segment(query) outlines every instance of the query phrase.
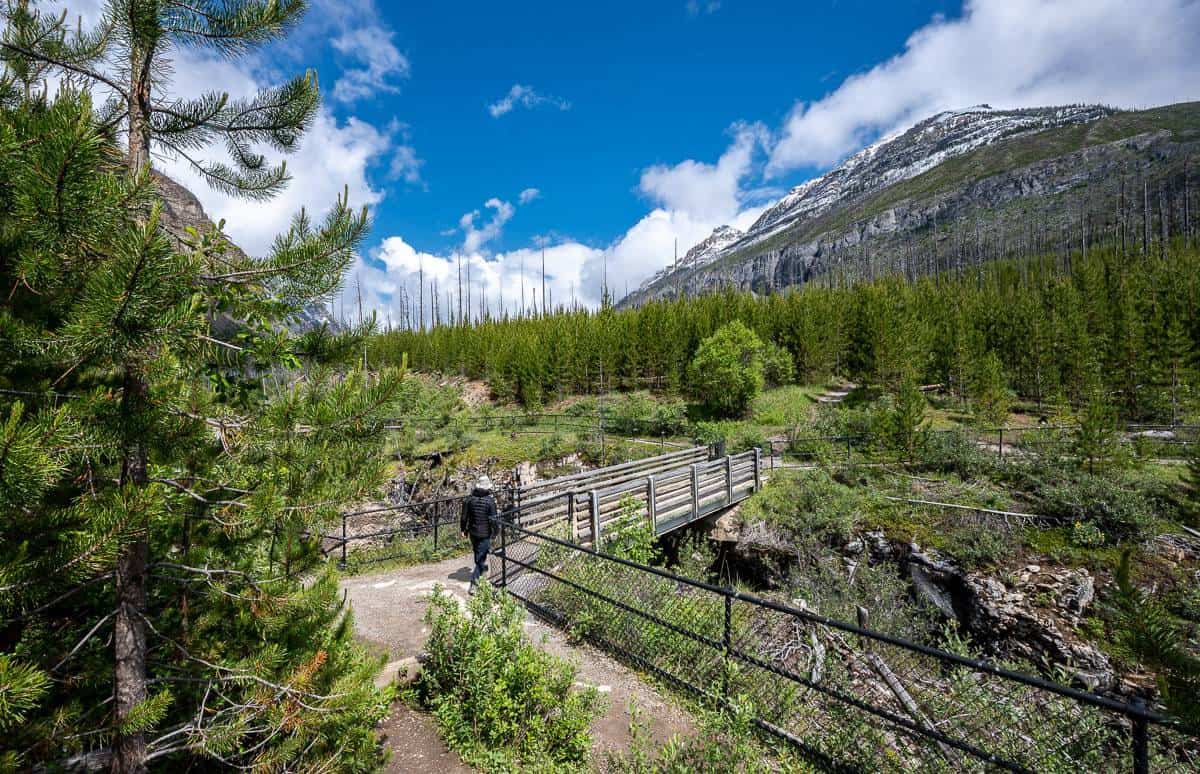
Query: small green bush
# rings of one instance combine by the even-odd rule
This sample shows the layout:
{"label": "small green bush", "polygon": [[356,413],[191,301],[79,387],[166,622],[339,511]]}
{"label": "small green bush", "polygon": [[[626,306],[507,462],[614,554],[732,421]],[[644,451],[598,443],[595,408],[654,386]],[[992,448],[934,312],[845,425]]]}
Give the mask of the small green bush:
{"label": "small green bush", "polygon": [[524,635],[522,616],[515,603],[484,585],[463,611],[456,599],[435,588],[425,619],[432,629],[426,645],[427,661],[416,687],[417,698],[433,712],[445,741],[471,765],[488,772],[536,771],[576,771],[588,762],[591,746],[590,725],[601,712],[602,702],[595,688],[576,689],[577,667],[534,647]]}
{"label": "small green bush", "polygon": [[744,415],[754,398],[762,391],[765,380],[761,340],[740,321],[736,320],[725,325],[701,343],[688,370],[688,383],[692,396],[709,411],[718,416],[735,417]]}
{"label": "small green bush", "polygon": [[796,378],[794,359],[789,351],[771,341],[763,346],[762,356],[765,382],[769,387],[778,387],[794,383]]}
{"label": "small green bush", "polygon": [[953,531],[948,542],[950,552],[966,569],[971,570],[995,565],[1001,558],[1012,554],[1016,544],[1015,539],[1003,531],[981,527],[963,527]]}
{"label": "small green bush", "polygon": [[1088,521],[1078,521],[1073,524],[1070,537],[1071,543],[1077,547],[1086,548],[1100,547],[1107,541],[1104,534],[1095,523]]}

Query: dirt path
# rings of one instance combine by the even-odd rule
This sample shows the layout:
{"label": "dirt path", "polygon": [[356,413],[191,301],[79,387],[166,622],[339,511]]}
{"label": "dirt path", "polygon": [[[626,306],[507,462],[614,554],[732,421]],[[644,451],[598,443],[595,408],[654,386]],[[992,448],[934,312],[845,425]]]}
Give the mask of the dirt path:
{"label": "dirt path", "polygon": [[[353,608],[357,634],[373,651],[389,655],[389,664],[382,678],[390,680],[406,661],[420,654],[429,630],[422,620],[432,589],[438,585],[465,602],[469,578],[470,556],[463,556],[436,563],[343,579],[341,586]],[[625,749],[629,743],[630,705],[638,707],[654,739],[663,743],[675,735],[694,732],[693,718],[672,699],[606,654],[589,646],[570,643],[562,632],[527,614],[525,625],[531,640],[548,652],[578,663],[580,683],[596,687],[607,699],[607,712],[592,726],[596,759],[601,761],[605,750]],[[433,724],[427,715],[397,706],[382,728],[393,754],[390,772],[458,772],[471,771],[452,753],[447,752]]]}

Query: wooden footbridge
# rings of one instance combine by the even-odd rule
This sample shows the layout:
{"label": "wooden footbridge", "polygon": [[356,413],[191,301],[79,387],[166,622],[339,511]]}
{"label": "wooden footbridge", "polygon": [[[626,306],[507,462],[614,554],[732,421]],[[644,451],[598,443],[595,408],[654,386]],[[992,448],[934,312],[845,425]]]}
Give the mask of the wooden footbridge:
{"label": "wooden footbridge", "polygon": [[708,447],[702,446],[521,486],[516,490],[514,498],[518,526],[562,538],[596,549],[602,548],[606,531],[615,525],[627,503],[634,502],[656,535],[664,535],[741,501],[760,488],[762,480],[761,452],[758,448],[734,455],[713,456]]}

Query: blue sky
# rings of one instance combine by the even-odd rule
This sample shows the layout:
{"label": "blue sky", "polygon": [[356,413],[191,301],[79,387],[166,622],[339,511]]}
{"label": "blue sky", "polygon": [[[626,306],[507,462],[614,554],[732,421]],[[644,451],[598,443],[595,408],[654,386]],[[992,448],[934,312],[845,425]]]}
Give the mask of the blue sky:
{"label": "blue sky", "polygon": [[[343,190],[373,213],[375,226],[347,281],[345,294],[396,322],[406,296],[415,296],[419,272],[443,292],[455,284],[459,256],[472,268],[471,297],[485,295],[492,310],[517,306],[520,289],[539,283],[542,246],[554,301],[598,304],[604,277],[618,296],[669,263],[676,243],[681,254],[725,223],[745,230],[772,200],[880,137],[941,111],[985,103],[1001,108],[1095,102],[1137,108],[1200,98],[1200,0],[791,0],[658,0],[654,2],[386,3],[381,0],[313,0],[309,15],[287,40],[230,62],[200,49],[176,49],[170,92],[187,97],[215,90],[241,97],[312,66],[318,71],[325,103],[298,151],[287,161],[294,178],[287,191],[266,204],[230,199],[208,188],[181,159],[157,158],[155,164],[190,187],[236,242],[252,254],[263,254],[301,206],[320,216]],[[59,0],[87,21],[97,18],[102,0]]]}
{"label": "blue sky", "polygon": [[[384,125],[394,118],[409,124],[410,139],[421,160],[421,185],[388,184],[388,200],[377,209],[378,233],[401,233],[416,248],[433,252],[454,249],[462,240],[440,234],[458,224],[459,217],[492,197],[514,200],[524,188],[538,188],[541,196],[512,219],[491,246],[498,251],[528,245],[537,235],[558,234],[596,245],[607,245],[646,212],[647,200],[637,190],[643,168],[689,159],[716,159],[729,143],[727,127],[742,120],[779,124],[796,100],[814,100],[836,87],[840,79],[899,52],[909,34],[937,13],[957,14],[956,2],[912,2],[881,4],[858,2],[771,3],[728,0],[712,13],[693,13],[681,2],[524,3],[516,10],[505,4],[395,4],[381,9],[381,18],[395,33],[395,44],[412,65],[398,93],[383,93],[334,109]],[[494,117],[487,110],[517,83],[570,105],[549,101]],[[350,61],[329,48],[316,63],[321,72],[336,73]],[[773,185],[800,181],[807,171],[798,169]]]}

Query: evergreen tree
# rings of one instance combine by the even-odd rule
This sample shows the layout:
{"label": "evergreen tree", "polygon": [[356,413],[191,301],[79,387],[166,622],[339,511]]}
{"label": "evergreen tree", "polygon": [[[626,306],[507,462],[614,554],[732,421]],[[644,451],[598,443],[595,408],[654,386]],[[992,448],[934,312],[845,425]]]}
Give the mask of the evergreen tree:
{"label": "evergreen tree", "polygon": [[994,351],[989,351],[978,363],[971,385],[971,399],[972,409],[977,422],[984,425],[1003,425],[1007,420],[1013,397],[1006,381],[1002,362]]}
{"label": "evergreen tree", "polygon": [[[16,765],[110,762],[116,772],[144,771],[151,760],[182,769],[195,758],[221,765],[285,769],[298,760],[347,769],[369,767],[377,751],[372,728],[386,707],[371,681],[375,666],[356,646],[332,576],[299,583],[316,558],[314,539],[341,503],[366,495],[381,480],[381,424],[399,384],[399,374],[335,376],[313,362],[306,380],[291,372],[313,339],[291,340],[283,320],[336,289],[367,227],[367,218],[340,199],[319,225],[302,212],[264,260],[250,259],[216,234],[196,234],[180,249],[162,232],[147,165],[153,147],[179,153],[218,188],[255,197],[270,195],[287,181],[284,165],[270,166],[254,147],[292,148],[317,107],[315,80],[307,75],[244,102],[213,94],[193,101],[161,99],[154,90],[172,44],[207,45],[232,56],[273,38],[296,21],[304,6],[297,2],[169,3],[113,0],[96,33],[73,36],[62,17],[45,17],[17,2],[4,7],[0,190],[0,277],[8,302],[0,311],[0,406],[5,420],[0,461],[0,506],[9,517],[0,527],[0,616],[6,628],[0,696],[16,693],[23,724],[0,745]],[[87,95],[66,89],[55,99],[36,90],[40,79],[52,73],[118,95],[113,105],[95,112]],[[217,139],[225,142],[232,164],[203,161],[196,154]],[[113,130],[123,117],[128,148],[118,151]]]}
{"label": "evergreen tree", "polygon": [[1096,465],[1117,456],[1120,450],[1116,411],[1097,373],[1093,372],[1088,381],[1084,403],[1078,417],[1078,424],[1075,431],[1075,450],[1081,461],[1085,463],[1089,472],[1094,472]]}
{"label": "evergreen tree", "polygon": [[892,397],[891,409],[888,414],[893,444],[904,453],[908,461],[912,461],[924,435],[924,430],[927,425],[925,418],[927,403],[914,378],[910,375],[904,379],[899,389]]}

